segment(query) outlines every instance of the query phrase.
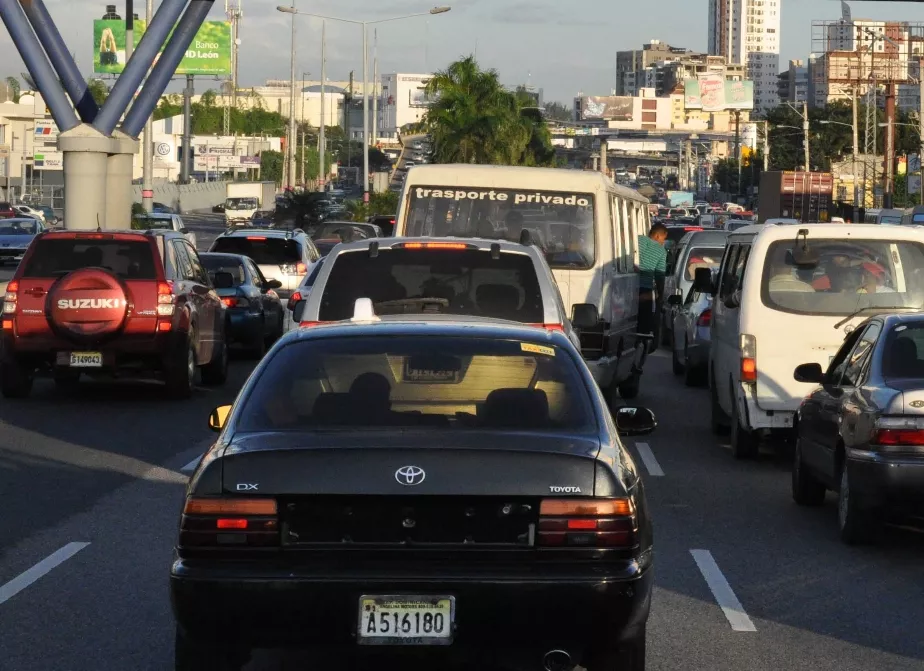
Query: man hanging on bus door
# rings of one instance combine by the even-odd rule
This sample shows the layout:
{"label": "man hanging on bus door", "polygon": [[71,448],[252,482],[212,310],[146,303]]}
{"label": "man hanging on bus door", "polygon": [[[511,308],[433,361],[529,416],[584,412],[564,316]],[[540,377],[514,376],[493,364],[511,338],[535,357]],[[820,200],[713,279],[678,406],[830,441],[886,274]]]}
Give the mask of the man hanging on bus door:
{"label": "man hanging on bus door", "polygon": [[664,246],[668,233],[666,226],[657,222],[650,229],[648,235],[639,235],[639,261],[637,270],[639,274],[639,304],[638,333],[649,334],[651,339],[647,351],[652,352],[658,341],[656,337],[659,323],[660,299],[666,274],[667,254]]}

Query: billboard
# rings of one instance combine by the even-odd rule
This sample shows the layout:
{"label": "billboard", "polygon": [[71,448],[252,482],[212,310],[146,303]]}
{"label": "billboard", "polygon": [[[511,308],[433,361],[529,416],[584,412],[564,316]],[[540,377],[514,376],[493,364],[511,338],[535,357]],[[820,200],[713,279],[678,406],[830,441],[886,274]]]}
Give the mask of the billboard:
{"label": "billboard", "polygon": [[581,101],[581,118],[586,120],[593,119],[602,119],[620,121],[633,121],[633,113],[634,98],[622,96],[586,96]]}
{"label": "billboard", "polygon": [[63,170],[63,154],[56,151],[41,151],[36,147],[33,164],[34,170],[54,170],[58,171]]}
{"label": "billboard", "polygon": [[[231,23],[224,21],[204,21],[185,54],[176,72],[181,75],[207,75],[226,76],[231,74]],[[94,21],[94,73],[115,74],[121,73],[125,65],[125,20],[111,20],[101,19]],[[135,45],[139,42],[146,29],[146,22],[142,20],[134,20],[134,33]]]}
{"label": "billboard", "polygon": [[754,93],[752,81],[727,81],[721,73],[711,73],[684,82],[684,101],[685,109],[712,112],[731,110],[752,110],[754,106]]}

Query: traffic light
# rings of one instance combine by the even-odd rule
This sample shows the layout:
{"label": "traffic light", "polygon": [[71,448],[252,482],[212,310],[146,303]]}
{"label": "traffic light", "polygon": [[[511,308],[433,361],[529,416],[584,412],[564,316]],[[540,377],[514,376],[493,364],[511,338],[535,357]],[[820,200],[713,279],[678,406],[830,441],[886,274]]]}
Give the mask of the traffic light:
{"label": "traffic light", "polygon": [[741,147],[741,158],[742,166],[749,166],[751,162],[751,158],[754,152],[754,150],[749,147],[745,145]]}

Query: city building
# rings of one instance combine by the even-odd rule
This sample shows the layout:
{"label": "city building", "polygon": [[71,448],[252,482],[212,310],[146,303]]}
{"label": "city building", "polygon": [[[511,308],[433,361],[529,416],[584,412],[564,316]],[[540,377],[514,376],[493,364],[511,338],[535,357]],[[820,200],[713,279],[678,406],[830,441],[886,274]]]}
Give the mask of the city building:
{"label": "city building", "polygon": [[743,64],[746,69],[746,79],[754,81],[755,111],[766,112],[779,104],[778,81],[781,19],[780,15],[782,0],[710,0],[708,21],[709,33],[709,53],[726,57],[728,63]]}
{"label": "city building", "polygon": [[645,72],[649,67],[657,63],[671,60],[683,55],[692,53],[689,49],[670,46],[658,40],[652,40],[647,44],[643,45],[642,49],[634,50],[618,51],[616,61],[616,86],[613,95],[626,95],[633,96],[638,95],[640,88],[659,88],[657,81],[650,78]]}
{"label": "city building", "polygon": [[394,73],[381,76],[381,92],[379,109],[382,116],[378,127],[378,136],[384,139],[396,139],[401,128],[409,124],[420,122],[430,103],[424,90],[433,74],[416,74]]}
{"label": "city building", "polygon": [[809,69],[802,60],[790,60],[788,69],[778,75],[778,93],[781,103],[783,101],[800,104],[809,100]]}

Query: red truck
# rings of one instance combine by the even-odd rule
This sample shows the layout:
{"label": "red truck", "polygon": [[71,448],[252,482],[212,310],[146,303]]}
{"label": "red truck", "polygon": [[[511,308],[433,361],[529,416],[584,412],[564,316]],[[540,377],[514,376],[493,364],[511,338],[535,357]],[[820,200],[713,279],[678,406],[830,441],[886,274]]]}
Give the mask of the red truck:
{"label": "red truck", "polygon": [[833,205],[833,191],[834,181],[831,173],[791,171],[769,171],[762,173],[758,193],[758,221],[763,222],[775,218],[792,218],[804,223],[830,222]]}

